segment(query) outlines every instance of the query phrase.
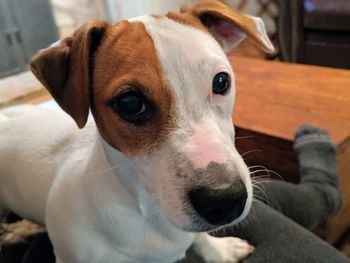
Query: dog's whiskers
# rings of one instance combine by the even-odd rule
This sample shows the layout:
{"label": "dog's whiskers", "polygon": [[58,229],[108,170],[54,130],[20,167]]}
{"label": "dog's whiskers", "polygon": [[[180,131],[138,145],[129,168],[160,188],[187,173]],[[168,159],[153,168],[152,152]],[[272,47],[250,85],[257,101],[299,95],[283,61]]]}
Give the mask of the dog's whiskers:
{"label": "dog's whiskers", "polygon": [[148,218],[157,217],[159,214],[160,216],[160,208],[159,206],[155,206],[147,212],[145,216]]}
{"label": "dog's whiskers", "polygon": [[262,150],[256,149],[255,150],[251,150],[243,153],[242,152],[241,157],[245,157],[243,156],[247,155],[251,153],[258,152],[262,152]]}
{"label": "dog's whiskers", "polygon": [[[250,171],[250,173],[251,175],[259,172],[263,172],[263,171],[267,172],[268,177],[271,177],[271,174],[276,175],[280,180],[285,181],[283,177],[277,172],[269,169],[264,166],[260,165],[255,165],[253,166],[249,166],[248,168]],[[256,168],[261,168],[263,169],[254,170],[252,172],[251,169],[255,169]]]}
{"label": "dog's whiskers", "polygon": [[[260,182],[256,181],[252,181],[253,191],[253,198],[259,200],[263,199],[264,201],[268,202],[268,197],[266,193],[264,185]],[[259,194],[260,193],[262,194]]]}

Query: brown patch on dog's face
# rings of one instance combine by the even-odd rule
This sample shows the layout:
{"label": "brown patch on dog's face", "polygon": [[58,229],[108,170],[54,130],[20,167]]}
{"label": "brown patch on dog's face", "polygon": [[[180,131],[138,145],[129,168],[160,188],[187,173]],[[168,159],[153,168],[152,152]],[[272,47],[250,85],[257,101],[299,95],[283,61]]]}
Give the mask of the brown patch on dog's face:
{"label": "brown patch on dog's face", "polygon": [[[163,80],[159,61],[156,52],[153,41],[147,33],[143,24],[138,22],[131,23],[126,21],[122,21],[116,25],[109,27],[103,42],[99,48],[94,60],[93,78],[92,81],[92,111],[98,128],[102,137],[113,147],[129,156],[138,156],[147,154],[157,147],[163,142],[166,136],[175,126],[173,105],[174,101],[172,92]],[[148,103],[151,111],[150,116],[145,122],[139,123],[130,122],[124,118],[111,106],[111,102],[129,89],[136,90],[141,93]]]}

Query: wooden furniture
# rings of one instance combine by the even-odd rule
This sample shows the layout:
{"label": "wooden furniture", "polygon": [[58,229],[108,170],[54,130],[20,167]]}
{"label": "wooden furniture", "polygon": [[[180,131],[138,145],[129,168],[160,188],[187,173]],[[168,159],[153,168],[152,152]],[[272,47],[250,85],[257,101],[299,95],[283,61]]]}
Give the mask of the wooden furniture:
{"label": "wooden furniture", "polygon": [[282,59],[286,61],[309,64],[350,69],[350,1],[346,0],[274,0],[278,5],[279,12],[277,21],[279,46]]}
{"label": "wooden furniture", "polygon": [[27,64],[31,58],[39,49],[46,47],[58,39],[58,32],[54,20],[50,5],[48,0],[0,0],[0,77],[16,73],[27,69]]}
{"label": "wooden furniture", "polygon": [[276,171],[288,181],[296,182],[299,180],[297,159],[292,149],[294,134],[298,127],[303,124],[309,124],[321,127],[329,131],[337,145],[339,153],[338,160],[338,166],[342,191],[344,196],[344,207],[340,214],[326,222],[322,236],[331,243],[336,242],[350,226],[350,71],[321,67],[301,65],[234,57],[230,57],[236,76],[237,93],[233,117],[237,132],[237,146],[241,153],[248,152],[243,158],[251,165],[256,164],[265,166],[269,169]]}

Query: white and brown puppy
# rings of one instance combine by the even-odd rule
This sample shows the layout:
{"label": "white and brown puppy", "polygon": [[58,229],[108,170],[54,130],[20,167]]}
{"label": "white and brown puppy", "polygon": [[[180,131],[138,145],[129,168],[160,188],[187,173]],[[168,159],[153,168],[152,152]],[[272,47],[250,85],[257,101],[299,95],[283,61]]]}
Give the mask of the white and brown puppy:
{"label": "white and brown puppy", "polygon": [[[211,237],[207,232],[239,221],[248,213],[252,200],[252,188],[248,169],[235,148],[235,135],[231,117],[235,92],[234,75],[224,50],[232,48],[246,36],[267,52],[274,51],[261,20],[235,11],[216,1],[205,1],[183,7],[181,13],[169,13],[164,16],[144,16],[114,24],[92,21],[79,28],[72,36],[47,49],[40,51],[31,64],[32,71],[51,93],[57,102],[72,118],[36,107],[24,106],[1,111],[0,132],[0,200],[3,205],[27,219],[46,225],[58,262],[70,263],[173,262],[183,257],[192,244],[207,262],[235,262],[252,252],[252,247],[242,240],[230,237],[222,238]],[[94,118],[86,124],[90,109]]]}

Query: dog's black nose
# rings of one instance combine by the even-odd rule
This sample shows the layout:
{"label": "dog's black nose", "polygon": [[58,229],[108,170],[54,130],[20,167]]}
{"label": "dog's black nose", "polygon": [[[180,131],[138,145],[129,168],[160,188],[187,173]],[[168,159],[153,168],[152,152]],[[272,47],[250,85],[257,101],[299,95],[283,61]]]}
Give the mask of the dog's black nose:
{"label": "dog's black nose", "polygon": [[189,198],[192,205],[196,212],[208,222],[213,225],[222,225],[227,224],[231,222],[241,216],[244,210],[247,198],[247,192],[243,182],[239,180],[227,188],[223,189],[215,189],[207,187],[203,187],[191,190],[189,193]]}

